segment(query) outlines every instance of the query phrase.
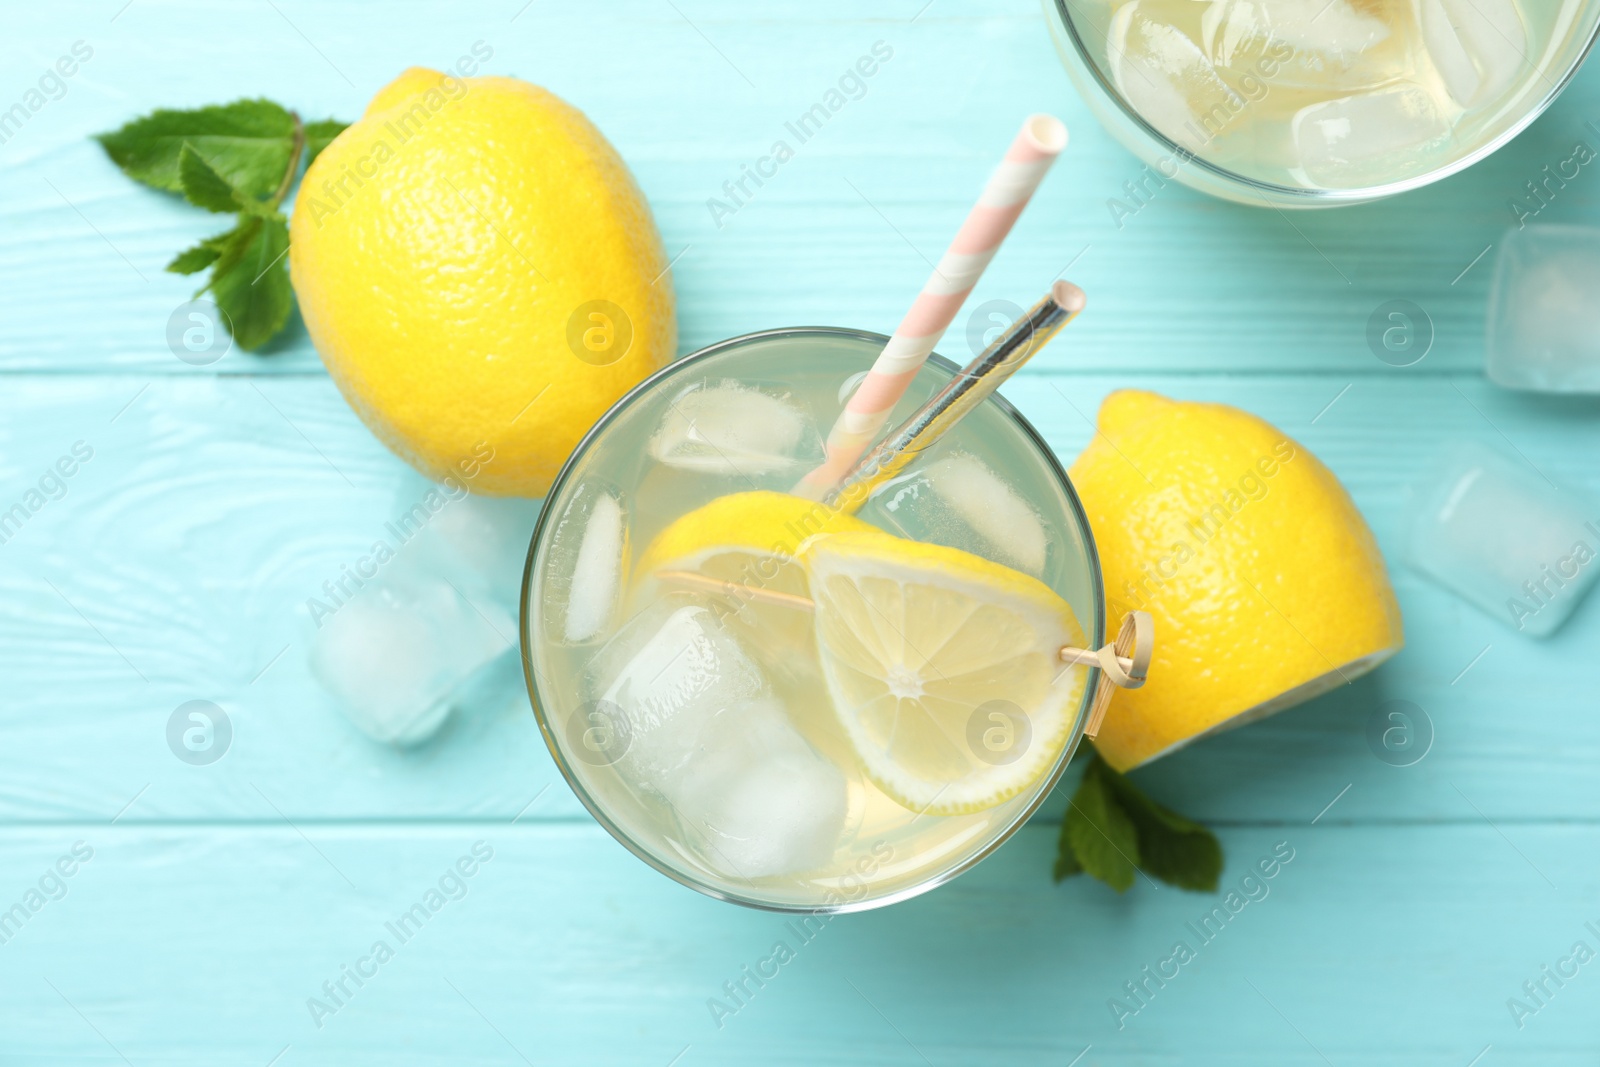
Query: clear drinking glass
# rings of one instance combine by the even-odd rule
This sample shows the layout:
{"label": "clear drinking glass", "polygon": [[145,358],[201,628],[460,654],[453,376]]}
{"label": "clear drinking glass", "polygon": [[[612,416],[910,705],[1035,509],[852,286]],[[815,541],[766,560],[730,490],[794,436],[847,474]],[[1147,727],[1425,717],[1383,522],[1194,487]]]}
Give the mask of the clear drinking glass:
{"label": "clear drinking glass", "polygon": [[[1350,171],[1351,180],[1315,180],[1304,165],[1292,174],[1297,156],[1285,151],[1280,130],[1256,139],[1253,129],[1274,106],[1306,95],[1277,58],[1296,62],[1301,54],[1286,45],[1253,61],[1266,64],[1253,77],[1224,89],[1210,82],[1212,97],[1199,100],[1194,110],[1213,118],[1173,125],[1165,132],[1118,88],[1111,43],[1128,30],[1114,18],[1136,0],[1042,0],[1052,38],[1075,87],[1105,128],[1148,166],[1151,173],[1135,183],[1147,194],[1173,180],[1214,196],[1247,204],[1291,208],[1320,208],[1367,202],[1424,186],[1463,169],[1498,149],[1526,127],[1554,101],[1580,68],[1600,30],[1600,0],[1519,0],[1528,39],[1516,53],[1518,72],[1503,92],[1470,107],[1446,123],[1448,134],[1425,145],[1406,140],[1406,131],[1390,129],[1389,140],[1364,166]],[[1348,108],[1311,112],[1319,117],[1317,124],[1352,140],[1363,135],[1356,126],[1371,113]],[[1439,0],[1397,0],[1399,33],[1420,36],[1422,8]],[[1185,0],[1184,8],[1197,20],[1253,2],[1261,12],[1260,0]],[[1165,90],[1130,72],[1126,84],[1160,101]],[[1443,91],[1443,76],[1430,64],[1417,78],[1430,92]],[[1460,0],[1475,18],[1488,0]],[[1312,20],[1306,28],[1313,34],[1328,32],[1328,21]],[[1327,6],[1303,0],[1320,17]],[[1214,48],[1223,31],[1212,30],[1208,48]],[[1496,45],[1516,46],[1487,30]],[[1138,0],[1152,8],[1168,0]]]}
{"label": "clear drinking glass", "polygon": [[[659,532],[677,519],[727,494],[788,489],[821,455],[821,441],[855,382],[888,340],[880,334],[821,327],[760,332],[724,341],[687,356],[642,382],[600,419],[569,458],[549,492],[529,549],[522,599],[522,654],[530,699],[550,752],[579,799],[618,841],[669,878],[721,900],[780,911],[843,912],[881,906],[925,892],[975,865],[1022,825],[1053,788],[1082,737],[1101,673],[1082,668],[1081,688],[1058,704],[1059,752],[1035,754],[1043,770],[1017,794],[983,811],[919,815],[880,792],[852,762],[846,743],[826,727],[833,713],[809,671],[810,616],[760,615],[754,631],[740,617],[691,646],[691,658],[723,664],[739,658],[729,641],[751,642],[760,672],[793,721],[786,725],[759,708],[748,712],[747,738],[719,740],[718,769],[676,778],[670,790],[642,780],[637,768],[667,756],[628,737],[629,725],[595,697],[620,662],[645,692],[656,678],[666,702],[686,684],[704,682],[676,656],[651,658],[650,636],[720,614],[714,602],[671,591],[652,606],[628,602],[628,571]],[[1068,604],[1092,644],[1104,633],[1104,597],[1092,535],[1078,497],[1049,447],[1013,407],[995,395],[982,403],[914,466],[875,494],[858,516],[895,534],[948,544],[1032,573]],[[744,842],[732,858],[707,836],[714,827],[758,816],[795,831],[763,854],[764,842]],[[957,373],[956,365],[934,355],[897,406],[889,424],[896,424]],[[1003,525],[959,508],[963,492],[1007,514]],[[1027,745],[1028,726],[999,719],[1009,744]],[[762,768],[754,777],[716,777],[746,757]],[[763,441],[732,456],[729,426]],[[593,562],[614,553],[622,562],[618,577]]]}

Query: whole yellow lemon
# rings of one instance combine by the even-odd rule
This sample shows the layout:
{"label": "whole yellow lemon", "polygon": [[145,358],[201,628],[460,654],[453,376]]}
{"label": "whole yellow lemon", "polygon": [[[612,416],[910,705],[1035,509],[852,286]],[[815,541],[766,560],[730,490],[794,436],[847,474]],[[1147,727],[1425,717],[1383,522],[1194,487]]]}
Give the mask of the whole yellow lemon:
{"label": "whole yellow lemon", "polygon": [[1143,688],[1116,691],[1095,744],[1111,766],[1124,771],[1212,733],[1269,715],[1355,679],[1395,653],[1404,645],[1400,611],[1375,539],[1342,484],[1306,448],[1251,413],[1225,405],[1174,401],[1148,392],[1127,390],[1111,394],[1100,409],[1097,435],[1072,466],[1070,476],[1085,506],[1103,567],[1110,627],[1115,628],[1126,610],[1148,610],[1155,622],[1154,656]]}
{"label": "whole yellow lemon", "polygon": [[582,113],[540,87],[509,77],[460,78],[414,67],[376,94],[364,115],[321,151],[306,172],[291,221],[290,269],[304,320],[329,373],[360,418],[391,449],[430,477],[460,476],[474,492],[541,497],[582,435],[623,392],[673,357],[677,337],[666,258],[647,204],[619,155]]}

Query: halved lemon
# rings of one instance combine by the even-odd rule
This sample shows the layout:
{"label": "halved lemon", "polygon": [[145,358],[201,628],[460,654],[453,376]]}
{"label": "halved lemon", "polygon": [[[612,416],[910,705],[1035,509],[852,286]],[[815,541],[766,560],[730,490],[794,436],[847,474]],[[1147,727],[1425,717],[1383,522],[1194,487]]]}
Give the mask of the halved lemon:
{"label": "halved lemon", "polygon": [[1086,679],[1086,668],[1061,664],[1059,649],[1084,643],[1083,631],[1068,604],[1041,581],[972,554],[944,546],[911,541],[871,529],[816,537],[801,547],[800,557],[809,572],[819,656],[836,714],[868,777],[885,793],[912,811],[949,815],[985,810],[1020,794],[1054,764],[1071,734]]}

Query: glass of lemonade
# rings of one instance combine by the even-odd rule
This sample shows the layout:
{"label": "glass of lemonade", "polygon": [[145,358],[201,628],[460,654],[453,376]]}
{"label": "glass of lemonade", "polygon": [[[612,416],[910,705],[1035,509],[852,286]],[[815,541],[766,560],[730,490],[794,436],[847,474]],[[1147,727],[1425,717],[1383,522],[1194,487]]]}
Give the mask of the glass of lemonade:
{"label": "glass of lemonade", "polygon": [[[555,479],[533,537],[523,584],[522,649],[529,694],[550,751],[576,794],[605,828],[639,857],[679,882],[720,899],[777,910],[836,912],[880,906],[927,891],[971,867],[1015,831],[1049,794],[1082,737],[1100,673],[1059,663],[1058,648],[1104,633],[1103,591],[1093,541],[1080,501],[1051,451],[1009,403],[990,396],[908,469],[877,489],[853,516],[787,492],[823,458],[823,436],[888,338],[845,329],[804,328],[749,334],[693,353],[641,383],[599,420]],[[936,355],[916,377],[888,423],[895,426],[958,371]]]}
{"label": "glass of lemonade", "polygon": [[1576,72],[1596,37],[1600,3],[1595,0],[1043,0],[1052,35],[1077,88],[1106,127],[1150,166],[1128,211],[1170,179],[1237,202],[1288,207],[1319,207],[1368,201],[1428,184],[1471,164],[1504,144],[1546,108]]}

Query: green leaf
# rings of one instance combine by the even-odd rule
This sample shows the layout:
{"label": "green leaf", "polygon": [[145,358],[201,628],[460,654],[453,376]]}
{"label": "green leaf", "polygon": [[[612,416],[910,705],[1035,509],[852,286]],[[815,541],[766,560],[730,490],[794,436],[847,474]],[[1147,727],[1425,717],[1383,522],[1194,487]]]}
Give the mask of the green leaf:
{"label": "green leaf", "polygon": [[305,157],[308,166],[324,148],[346,128],[348,124],[331,119],[308,123],[304,127],[306,142]]}
{"label": "green leaf", "polygon": [[232,229],[207,239],[204,243],[218,252],[218,261],[213,276],[213,281],[219,273],[229,270],[237,263],[259,231],[261,224],[260,219],[250,216],[241,216],[237,225]]}
{"label": "green leaf", "polygon": [[187,142],[224,180],[250,198],[266,199],[277,189],[289,164],[293,143],[294,119],[289,110],[263,98],[189,110],[160,109],[97,138],[115,164],[136,181],[171,192],[183,193],[179,167],[181,151]]}
{"label": "green leaf", "polygon": [[238,228],[227,235],[228,241],[215,266],[209,288],[217,304],[229,318],[234,339],[245,350],[257,350],[274,336],[287,321],[294,300],[286,262],[289,236],[286,220],[280,214],[267,217],[247,216]]}
{"label": "green leaf", "polygon": [[190,203],[209,211],[221,213],[234,213],[240,211],[243,206],[235,187],[224,178],[190,145],[186,143],[179,152],[179,176],[183,195]]}
{"label": "green leaf", "polygon": [[1144,871],[1153,877],[1188,890],[1213,892],[1217,890],[1223,865],[1223,854],[1219,840],[1205,827],[1156,803],[1126,777],[1112,769],[1096,756],[1100,777],[1113,799],[1131,820],[1137,831],[1139,854]]}
{"label": "green leaf", "polygon": [[[1133,885],[1140,860],[1139,839],[1134,823],[1119,805],[1100,772],[1105,765],[1097,758],[1087,769],[1066,813],[1063,826],[1063,835],[1079,868],[1123,893]],[[1063,866],[1058,858],[1057,870]]]}
{"label": "green leaf", "polygon": [[1059,883],[1067,878],[1084,873],[1084,869],[1073,850],[1069,838],[1067,821],[1063,819],[1057,845],[1057,855],[1052,872],[1054,881]]}
{"label": "green leaf", "polygon": [[187,275],[197,273],[214,263],[219,257],[219,252],[203,241],[179,253],[165,268],[168,272]]}
{"label": "green leaf", "polygon": [[[170,272],[184,274],[195,273],[220,260],[227,260],[221,269],[225,269],[238,259],[256,232],[255,226],[246,219],[230,230],[206,238],[178,255],[165,269]],[[211,287],[209,282],[202,292]]]}

